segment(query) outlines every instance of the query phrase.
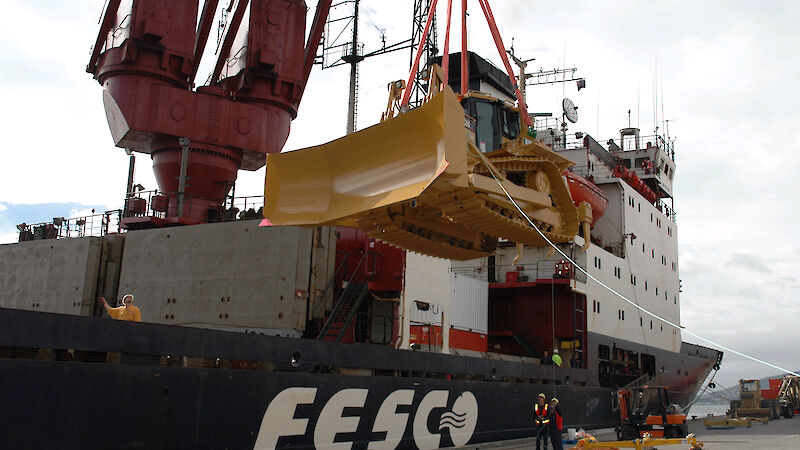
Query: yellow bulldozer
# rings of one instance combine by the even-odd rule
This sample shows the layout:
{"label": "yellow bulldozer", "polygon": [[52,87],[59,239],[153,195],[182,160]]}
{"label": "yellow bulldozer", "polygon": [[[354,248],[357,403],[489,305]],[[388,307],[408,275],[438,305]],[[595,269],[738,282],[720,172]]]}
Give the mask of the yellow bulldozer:
{"label": "yellow bulldozer", "polygon": [[459,260],[472,259],[492,254],[500,238],[520,244],[538,246],[547,244],[543,236],[555,243],[571,241],[582,226],[587,243],[592,214],[589,203],[574,204],[561,173],[574,164],[537,140],[520,119],[520,112],[515,104],[487,94],[473,91],[457,96],[447,84],[439,91],[441,68],[432,65],[429,83],[432,88],[425,103],[414,109],[399,108],[399,99],[405,84],[400,81],[389,84],[389,105],[379,124],[322,145],[268,156],[265,189],[264,218],[274,225],[333,225],[357,227],[372,237],[404,249],[436,257]]}

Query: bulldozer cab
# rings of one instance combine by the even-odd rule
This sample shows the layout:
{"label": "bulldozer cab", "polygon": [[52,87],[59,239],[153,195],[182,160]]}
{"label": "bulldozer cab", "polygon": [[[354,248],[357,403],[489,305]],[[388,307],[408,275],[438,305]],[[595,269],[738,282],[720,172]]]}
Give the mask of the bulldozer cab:
{"label": "bulldozer cab", "polygon": [[504,139],[509,140],[518,139],[520,132],[520,119],[518,109],[506,101],[484,94],[471,92],[461,100],[465,115],[469,118],[467,122],[476,146],[484,153],[489,153],[501,148]]}
{"label": "bulldozer cab", "polygon": [[744,408],[760,408],[761,399],[760,380],[740,380],[740,392],[741,406]]}

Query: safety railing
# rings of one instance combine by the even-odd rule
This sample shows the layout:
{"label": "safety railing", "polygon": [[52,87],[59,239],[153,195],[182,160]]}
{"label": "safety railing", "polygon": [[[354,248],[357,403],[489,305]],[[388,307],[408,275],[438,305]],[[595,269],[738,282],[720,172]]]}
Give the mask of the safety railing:
{"label": "safety railing", "polygon": [[658,147],[674,161],[675,159],[675,146],[674,140],[670,141],[666,140],[663,136],[656,134],[651,135],[639,136],[638,140],[639,146],[635,145],[635,138],[632,136],[626,136],[626,139],[622,140],[618,137],[604,140],[597,140],[607,149],[612,148],[609,151],[615,152],[620,151],[643,150],[652,147]]}
{"label": "safety railing", "polygon": [[[74,238],[112,234],[126,232],[121,226],[122,219],[130,217],[155,217],[159,218],[176,217],[178,205],[177,193],[165,193],[157,190],[135,191],[125,200],[123,209],[108,210],[102,213],[69,218],[55,218],[51,221],[32,224],[23,223],[16,226],[20,232],[19,242],[43,239]],[[185,194],[183,204],[183,213],[189,217],[195,209],[203,208],[203,213],[207,212],[204,222],[210,223],[227,221],[261,219],[264,201],[263,196],[228,197],[223,205],[221,200],[217,209],[209,208],[209,200]]]}
{"label": "safety railing", "polygon": [[365,283],[364,270],[363,271],[368,254],[364,253],[358,261],[349,279],[343,281],[342,290],[319,334],[317,338],[319,340],[330,337],[329,332],[332,328],[338,328],[338,334],[335,342],[339,342],[348,326],[357,312],[361,302],[365,296],[367,287]]}
{"label": "safety railing", "polygon": [[[227,197],[224,201],[220,199],[210,199],[184,194],[183,203],[183,212],[184,216],[200,217],[204,218],[203,222],[212,223],[239,220],[248,220],[261,218],[264,204],[263,196]],[[164,192],[157,190],[135,191],[125,200],[124,217],[155,217],[159,218],[178,217],[179,204],[177,192]],[[215,204],[219,203],[218,208],[209,207],[209,203]],[[197,208],[201,214],[193,214]]]}
{"label": "safety railing", "polygon": [[540,280],[575,280],[581,282],[586,282],[586,275],[564,259],[548,259],[529,263],[510,265],[485,265],[470,267],[462,267],[450,269],[454,273],[493,283],[510,283],[533,282]]}
{"label": "safety railing", "polygon": [[120,233],[124,231],[120,226],[120,220],[122,216],[122,210],[113,210],[102,213],[70,218],[57,217],[51,221],[32,224],[24,223],[17,225],[19,232],[19,242],[46,239],[53,239],[96,236],[104,236],[108,234]]}

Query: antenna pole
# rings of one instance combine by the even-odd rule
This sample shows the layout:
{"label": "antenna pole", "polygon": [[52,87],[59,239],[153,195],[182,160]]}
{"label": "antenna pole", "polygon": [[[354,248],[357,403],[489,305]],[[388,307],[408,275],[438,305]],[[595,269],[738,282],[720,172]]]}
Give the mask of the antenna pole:
{"label": "antenna pole", "polygon": [[462,0],[462,14],[461,23],[462,27],[461,32],[462,38],[461,61],[461,94],[466,95],[468,88],[468,82],[469,74],[467,48],[468,48],[467,41],[467,0]]}
{"label": "antenna pole", "polygon": [[654,127],[655,127],[654,131],[657,136],[658,132],[658,76],[658,72],[657,55],[655,55],[655,59],[654,82]]}
{"label": "antenna pole", "polygon": [[660,85],[661,83],[661,102],[662,116],[662,120],[666,120],[665,118],[663,94],[663,76],[662,74]]}
{"label": "antenna pole", "polygon": [[356,123],[356,111],[357,93],[358,63],[360,62],[358,54],[358,30],[359,0],[355,0],[354,5],[352,44],[350,59],[351,68],[350,75],[348,110],[347,134],[351,134],[355,131]]}

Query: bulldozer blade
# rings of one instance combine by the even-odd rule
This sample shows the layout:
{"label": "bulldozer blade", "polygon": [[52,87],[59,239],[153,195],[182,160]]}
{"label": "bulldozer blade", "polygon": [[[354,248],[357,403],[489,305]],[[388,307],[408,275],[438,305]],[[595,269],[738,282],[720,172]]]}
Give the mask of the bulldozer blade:
{"label": "bulldozer blade", "polygon": [[374,209],[414,199],[437,179],[466,186],[466,138],[463,110],[451,88],[447,88],[423,105],[397,117],[325,144],[300,150],[268,155],[265,189],[264,217],[276,225],[303,225],[332,224],[354,226],[354,216]]}

